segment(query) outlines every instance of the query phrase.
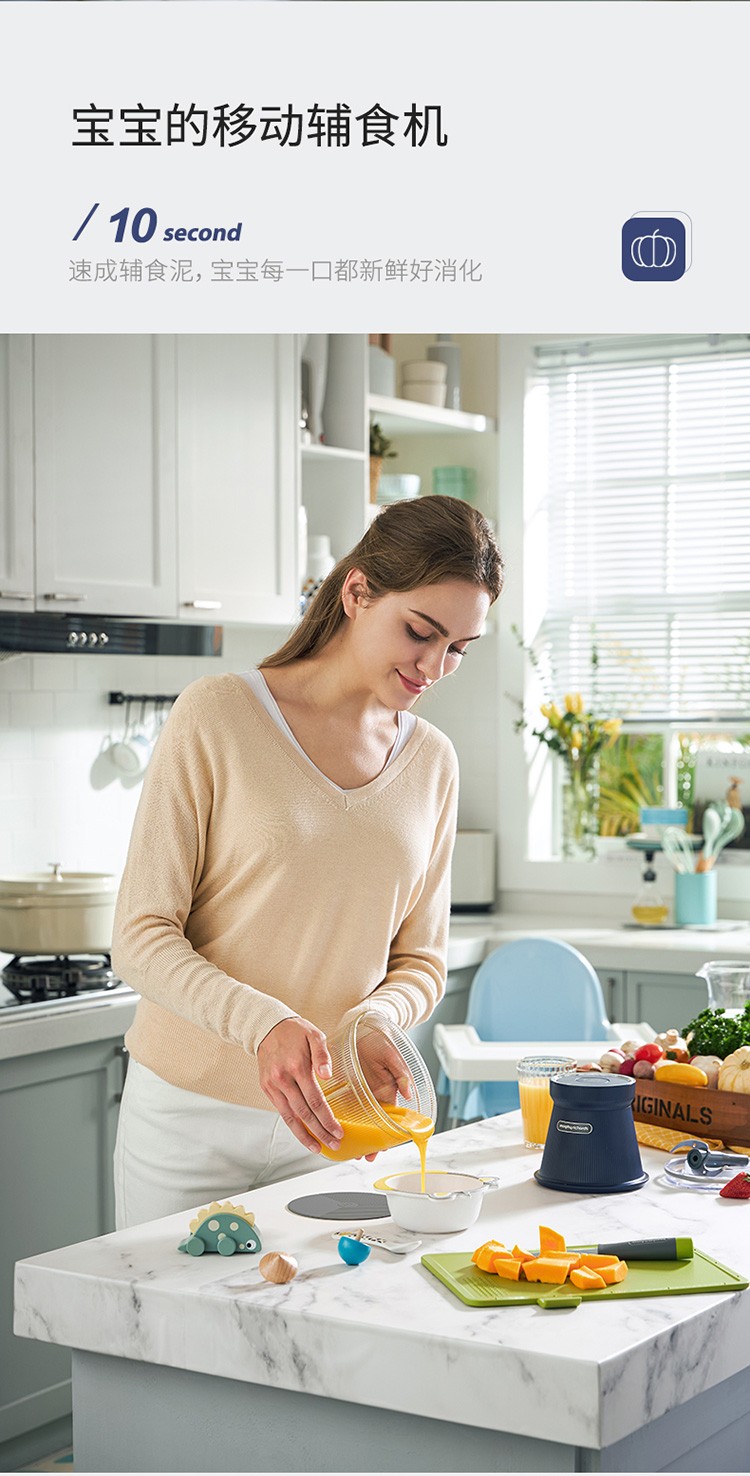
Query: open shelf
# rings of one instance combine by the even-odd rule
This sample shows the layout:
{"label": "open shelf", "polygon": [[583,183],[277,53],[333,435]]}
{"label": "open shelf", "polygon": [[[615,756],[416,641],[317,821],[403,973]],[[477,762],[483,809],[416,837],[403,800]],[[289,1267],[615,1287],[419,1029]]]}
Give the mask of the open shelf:
{"label": "open shelf", "polygon": [[377,395],[369,395],[367,403],[371,415],[375,416],[385,435],[389,436],[412,434],[451,434],[473,432],[482,433],[496,431],[496,422],[492,418],[461,411],[448,410],[413,401]]}
{"label": "open shelf", "polygon": [[301,454],[304,459],[315,460],[340,460],[363,463],[365,456],[365,452],[319,443],[300,444]]}

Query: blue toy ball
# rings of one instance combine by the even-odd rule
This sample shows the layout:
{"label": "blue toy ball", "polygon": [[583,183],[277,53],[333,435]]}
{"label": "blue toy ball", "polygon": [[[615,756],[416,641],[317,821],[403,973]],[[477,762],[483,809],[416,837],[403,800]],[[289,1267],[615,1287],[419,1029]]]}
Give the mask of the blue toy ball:
{"label": "blue toy ball", "polygon": [[354,1237],[340,1236],[338,1242],[338,1252],[343,1261],[349,1265],[358,1265],[364,1262],[370,1254],[370,1247]]}

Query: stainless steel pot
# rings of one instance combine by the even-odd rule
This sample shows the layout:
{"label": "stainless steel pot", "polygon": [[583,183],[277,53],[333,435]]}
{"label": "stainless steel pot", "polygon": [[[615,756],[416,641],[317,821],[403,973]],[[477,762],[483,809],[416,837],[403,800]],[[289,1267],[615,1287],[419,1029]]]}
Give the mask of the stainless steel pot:
{"label": "stainless steel pot", "polygon": [[110,952],[118,882],[113,875],[99,872],[64,872],[57,863],[47,872],[0,876],[0,952],[16,954],[73,954]]}

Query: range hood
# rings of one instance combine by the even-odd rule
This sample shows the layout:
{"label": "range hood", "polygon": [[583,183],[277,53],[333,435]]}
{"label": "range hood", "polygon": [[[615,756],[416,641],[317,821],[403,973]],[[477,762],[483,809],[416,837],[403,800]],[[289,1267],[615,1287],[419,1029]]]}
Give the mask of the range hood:
{"label": "range hood", "polygon": [[106,615],[42,614],[0,613],[0,653],[27,653],[32,654],[74,652],[95,656],[104,653],[113,655],[220,656],[222,651],[223,626],[160,622]]}

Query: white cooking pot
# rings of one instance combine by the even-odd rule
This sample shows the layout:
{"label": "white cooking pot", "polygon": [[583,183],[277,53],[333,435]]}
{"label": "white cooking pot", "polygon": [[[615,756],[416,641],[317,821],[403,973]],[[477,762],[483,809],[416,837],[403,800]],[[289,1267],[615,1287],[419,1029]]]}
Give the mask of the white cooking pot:
{"label": "white cooking pot", "polygon": [[56,863],[45,873],[27,873],[0,877],[0,952],[16,954],[73,954],[110,952],[118,882],[113,875],[96,872],[63,872]]}
{"label": "white cooking pot", "polygon": [[485,1189],[497,1187],[498,1180],[493,1178],[480,1178],[473,1175],[444,1171],[430,1171],[425,1174],[425,1192],[421,1192],[421,1173],[417,1170],[388,1175],[377,1181],[373,1187],[386,1193],[389,1212],[396,1224],[405,1229],[425,1233],[443,1233],[465,1230],[475,1222],[479,1215]]}

